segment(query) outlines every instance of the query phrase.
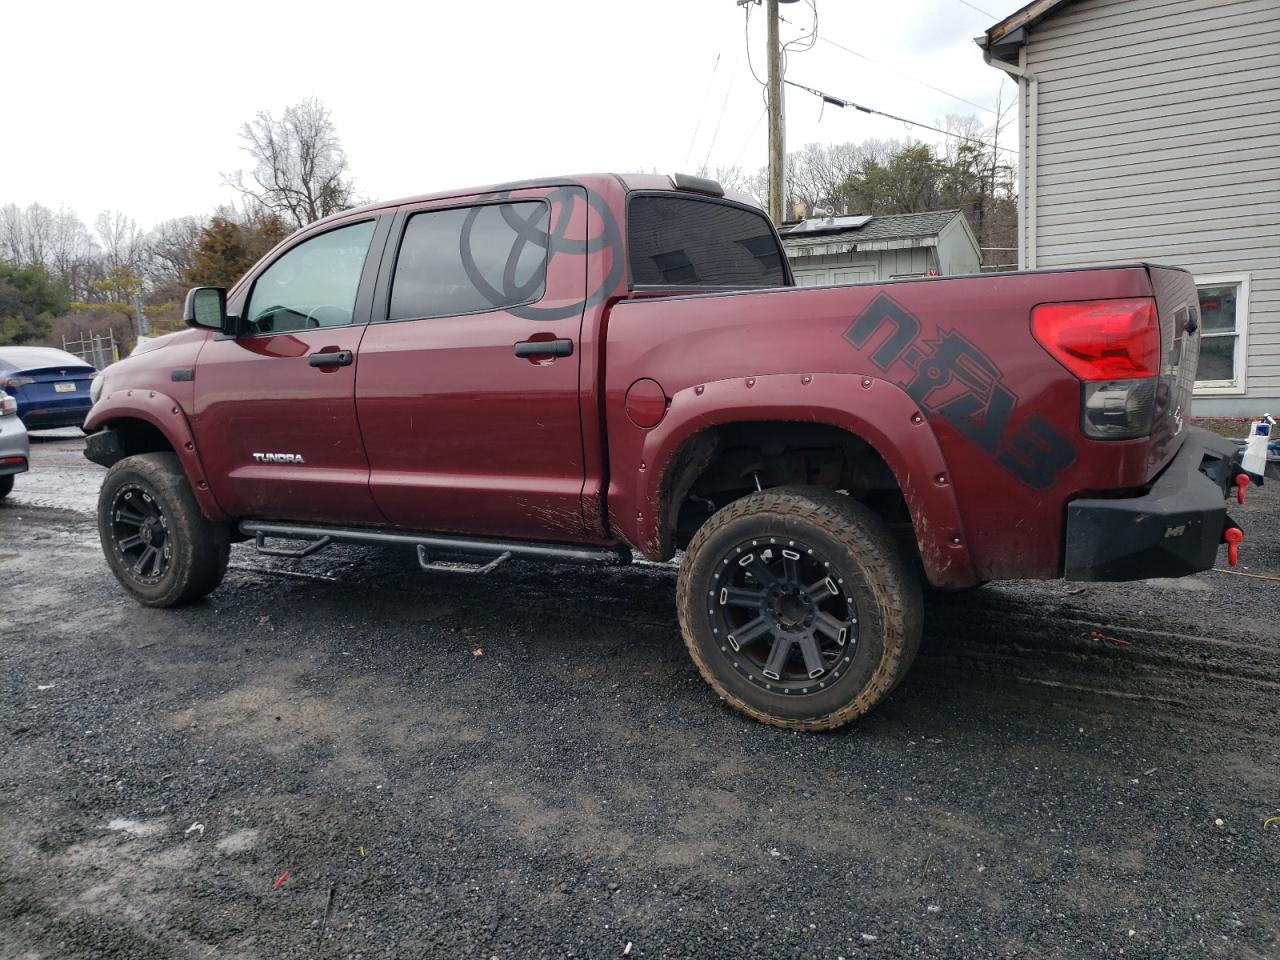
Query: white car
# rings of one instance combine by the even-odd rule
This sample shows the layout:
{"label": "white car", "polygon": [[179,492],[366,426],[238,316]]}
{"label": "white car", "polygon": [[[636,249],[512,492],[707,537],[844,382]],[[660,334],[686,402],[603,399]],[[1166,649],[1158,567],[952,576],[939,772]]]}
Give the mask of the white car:
{"label": "white car", "polygon": [[17,400],[0,390],[0,500],[8,495],[13,488],[15,475],[28,470],[29,462],[29,443],[26,428],[17,415]]}

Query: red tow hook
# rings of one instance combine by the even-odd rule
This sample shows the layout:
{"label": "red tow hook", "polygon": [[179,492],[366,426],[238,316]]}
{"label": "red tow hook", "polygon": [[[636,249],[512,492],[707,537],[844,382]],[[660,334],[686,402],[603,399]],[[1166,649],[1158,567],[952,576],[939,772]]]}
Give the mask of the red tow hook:
{"label": "red tow hook", "polygon": [[1242,505],[1245,504],[1246,489],[1250,483],[1250,479],[1248,475],[1244,473],[1239,473],[1234,480],[1237,487],[1237,493],[1238,503]]}
{"label": "red tow hook", "polygon": [[1244,538],[1244,533],[1239,527],[1232,527],[1223,532],[1223,538],[1228,546],[1228,561],[1231,566],[1237,566],[1239,559],[1239,545]]}

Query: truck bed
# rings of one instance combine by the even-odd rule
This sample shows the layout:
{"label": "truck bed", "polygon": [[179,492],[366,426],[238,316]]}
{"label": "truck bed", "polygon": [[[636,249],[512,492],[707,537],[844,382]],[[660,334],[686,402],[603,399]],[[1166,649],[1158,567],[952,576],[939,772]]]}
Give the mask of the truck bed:
{"label": "truck bed", "polygon": [[[728,418],[746,415],[792,423],[831,423],[869,441],[893,470],[911,515],[927,568],[935,582],[1061,576],[1063,526],[1069,501],[1100,492],[1119,497],[1147,487],[1178,450],[1189,411],[1197,341],[1175,326],[1195,313],[1195,287],[1188,273],[1158,266],[1136,265],[1078,270],[1039,271],[813,288],[793,288],[633,299],[618,304],[609,315],[604,407],[609,443],[610,519],[624,537],[645,550],[662,552],[660,520],[662,493],[652,479],[691,436]],[[1158,302],[1165,359],[1151,435],[1133,440],[1088,440],[1081,431],[1081,382],[1034,339],[1030,311],[1041,303],[1152,297]],[[626,412],[628,390],[641,379],[657,382],[670,403],[664,421],[653,429],[639,429]]]}

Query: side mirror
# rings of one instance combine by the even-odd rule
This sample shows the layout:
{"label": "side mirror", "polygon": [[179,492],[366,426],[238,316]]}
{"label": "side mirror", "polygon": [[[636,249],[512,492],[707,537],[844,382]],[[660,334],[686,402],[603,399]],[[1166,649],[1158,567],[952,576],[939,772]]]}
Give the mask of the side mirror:
{"label": "side mirror", "polygon": [[199,287],[189,290],[184,304],[183,317],[188,326],[223,331],[227,328],[226,299],[227,292],[224,288],[209,287]]}

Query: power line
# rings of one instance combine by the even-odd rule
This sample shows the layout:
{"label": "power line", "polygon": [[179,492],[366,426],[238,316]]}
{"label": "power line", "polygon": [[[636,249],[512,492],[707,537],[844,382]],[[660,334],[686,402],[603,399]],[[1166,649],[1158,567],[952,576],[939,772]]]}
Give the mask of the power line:
{"label": "power line", "polygon": [[[781,49],[785,71],[789,52],[793,49],[799,53],[806,52],[811,49],[819,38],[818,33],[818,14],[815,0],[805,0],[812,13],[812,23],[801,35],[783,44]],[[793,26],[798,26],[787,20],[779,14],[778,18],[780,22],[785,22]]]}
{"label": "power line", "polygon": [[[824,36],[819,36],[818,40],[868,62],[881,67],[943,95],[989,113],[996,113],[993,109],[950,92],[911,74],[907,73]],[[794,26],[791,22],[780,16],[780,19]]]}
{"label": "power line", "polygon": [[872,108],[828,94],[820,90],[789,80],[783,80],[786,84],[803,90],[821,99],[824,103],[843,108],[853,108],[864,113],[882,116],[908,125],[923,128],[950,137],[992,149],[1000,150],[1016,155],[1017,151],[930,125]]}
{"label": "power line", "polygon": [[744,6],[744,32],[748,65],[752,76],[761,87],[767,88],[766,82],[760,79],[754,68],[751,54],[750,31],[750,21],[752,6],[748,4]]}
{"label": "power line", "polygon": [[722,52],[717,54],[708,84],[687,152],[683,169],[687,169],[689,160],[696,140],[711,92],[714,86],[715,78]]}
{"label": "power line", "polygon": [[993,20],[999,20],[999,17],[986,11],[967,0],[957,0],[962,4],[976,11]]}
{"label": "power line", "polygon": [[922,79],[890,66],[858,52],[826,37],[821,37],[822,42],[836,47],[873,64],[880,66],[936,92],[968,105],[992,114],[996,112],[993,108],[980,104],[936,86]]}
{"label": "power line", "polygon": [[767,112],[767,107],[759,115],[746,140],[739,151],[733,162],[733,166],[737,167],[743,154],[753,139],[757,131]]}
{"label": "power line", "polygon": [[731,78],[716,125],[703,165],[705,167],[709,161],[711,153],[714,149],[727,107],[728,102],[733,90],[733,79]]}

